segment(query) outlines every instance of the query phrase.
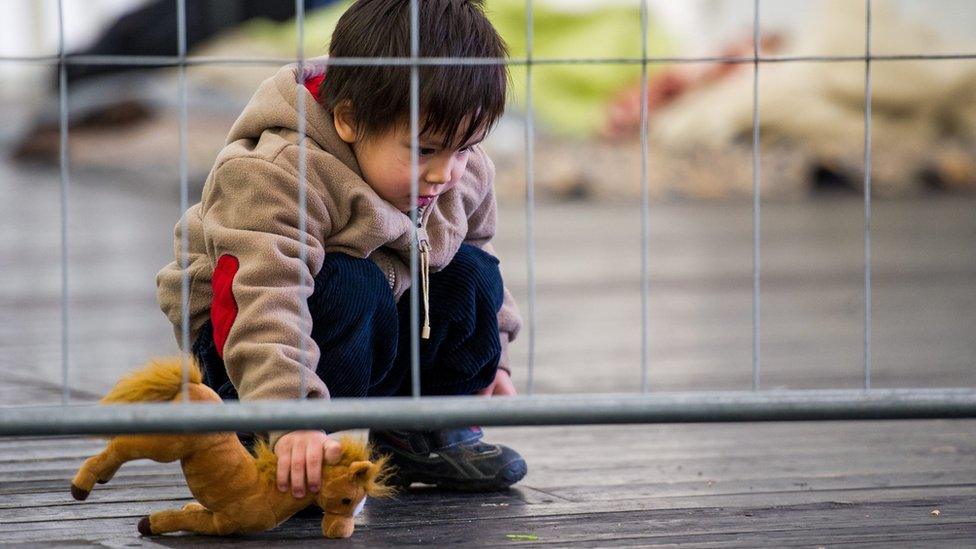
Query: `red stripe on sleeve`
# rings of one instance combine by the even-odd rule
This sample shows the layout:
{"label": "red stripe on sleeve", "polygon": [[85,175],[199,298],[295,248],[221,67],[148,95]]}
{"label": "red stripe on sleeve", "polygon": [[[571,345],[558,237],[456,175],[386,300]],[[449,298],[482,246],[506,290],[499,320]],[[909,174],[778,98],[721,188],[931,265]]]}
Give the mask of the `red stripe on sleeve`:
{"label": "red stripe on sleeve", "polygon": [[223,349],[230,330],[238,313],[238,307],[232,292],[232,286],[233,280],[239,268],[239,262],[237,258],[231,255],[222,255],[218,260],[212,279],[212,291],[213,295],[210,314],[213,327],[213,338],[218,355],[223,359]]}

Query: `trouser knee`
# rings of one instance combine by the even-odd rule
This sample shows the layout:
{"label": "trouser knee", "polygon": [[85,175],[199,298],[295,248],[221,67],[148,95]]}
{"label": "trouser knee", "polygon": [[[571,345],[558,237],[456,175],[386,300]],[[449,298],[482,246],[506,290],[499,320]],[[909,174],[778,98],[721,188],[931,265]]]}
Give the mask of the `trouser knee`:
{"label": "trouser knee", "polygon": [[[330,253],[325,256],[322,267],[314,280],[314,286],[312,294],[308,299],[309,310],[313,321],[323,318],[335,322],[345,323],[378,317],[390,312],[394,303],[390,289],[385,275],[379,267],[369,259],[357,258],[340,253]],[[320,331],[330,327],[322,325],[316,326]]]}
{"label": "trouser knee", "polygon": [[498,260],[493,256],[474,246],[463,244],[448,265],[436,275],[437,287],[432,289],[446,306],[439,308],[465,316],[468,311],[491,311],[494,315],[501,308],[503,297],[503,285]]}
{"label": "trouser knee", "polygon": [[317,371],[334,397],[363,397],[387,375],[395,359],[397,343],[397,312],[393,296],[384,273],[371,260],[353,257],[339,253],[326,254],[322,268],[315,278],[315,287],[308,301],[312,322],[312,337],[319,347],[320,355]]}
{"label": "trouser knee", "polygon": [[[448,266],[431,276],[430,289],[430,338],[421,342],[421,364],[429,370],[422,377],[422,391],[426,394],[470,394],[491,383],[500,357],[501,349],[498,330],[497,315],[503,301],[503,287],[497,259],[474,246],[462,245]],[[411,342],[406,332],[401,335],[399,347],[399,361],[404,362],[409,356]],[[409,327],[409,305],[406,299],[400,303],[400,325]]]}

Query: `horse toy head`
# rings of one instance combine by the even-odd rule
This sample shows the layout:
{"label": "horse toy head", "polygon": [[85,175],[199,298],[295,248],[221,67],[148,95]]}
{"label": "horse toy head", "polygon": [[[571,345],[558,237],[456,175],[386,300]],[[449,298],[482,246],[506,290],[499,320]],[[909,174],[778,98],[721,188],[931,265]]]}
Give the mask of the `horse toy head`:
{"label": "horse toy head", "polygon": [[354,517],[361,510],[367,496],[371,491],[374,495],[379,491],[370,484],[376,481],[369,477],[377,475],[377,470],[380,465],[366,461],[356,461],[349,465],[346,472],[328,480],[325,484],[325,488],[316,499],[317,505],[323,510],[322,529],[323,535],[328,538],[345,538],[351,536],[354,530]]}
{"label": "horse toy head", "polygon": [[[306,495],[298,501],[314,498],[314,504],[323,509],[322,529],[323,535],[328,538],[347,538],[354,532],[355,517],[362,509],[367,496],[378,497],[385,497],[391,494],[392,488],[384,483],[389,474],[386,456],[370,462],[370,449],[362,440],[344,436],[340,438],[342,452],[339,462],[335,465],[323,465],[322,476],[322,487],[317,494]],[[255,457],[259,468],[273,486],[277,464],[277,457],[263,441],[256,446]]]}
{"label": "horse toy head", "polygon": [[[277,456],[266,443],[259,442],[252,455],[241,443],[235,433],[121,435],[113,437],[101,453],[86,460],[72,481],[71,491],[76,500],[86,499],[96,483],[107,483],[125,462],[137,459],[150,459],[160,462],[180,461],[187,484],[196,501],[188,503],[178,510],[164,510],[144,517],[137,527],[144,536],[181,531],[215,535],[261,532],[275,527],[306,507],[314,504],[323,509],[322,532],[328,538],[347,538],[354,532],[354,518],[367,496],[384,497],[392,494],[392,488],[385,483],[390,473],[386,457],[371,460],[369,446],[361,439],[345,436],[340,438],[341,458],[336,465],[323,464],[322,487],[318,493],[308,493],[302,498],[278,491],[276,485]],[[176,358],[152,361],[148,366],[125,377],[101,400],[103,404],[182,400],[182,359]],[[202,377],[196,364],[190,363],[188,399],[220,405],[220,397],[200,381]]]}

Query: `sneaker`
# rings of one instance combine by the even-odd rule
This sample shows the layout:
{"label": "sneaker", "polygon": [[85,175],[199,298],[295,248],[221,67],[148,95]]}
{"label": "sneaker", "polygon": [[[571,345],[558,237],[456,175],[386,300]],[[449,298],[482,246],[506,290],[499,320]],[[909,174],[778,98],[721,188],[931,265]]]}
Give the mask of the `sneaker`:
{"label": "sneaker", "polygon": [[390,482],[405,489],[415,482],[437,486],[441,488],[464,491],[489,491],[505,489],[522,479],[528,470],[524,459],[514,450],[505,446],[486,443],[481,440],[483,433],[479,426],[470,428],[415,431],[370,430],[369,441],[377,454],[388,454],[396,471]]}

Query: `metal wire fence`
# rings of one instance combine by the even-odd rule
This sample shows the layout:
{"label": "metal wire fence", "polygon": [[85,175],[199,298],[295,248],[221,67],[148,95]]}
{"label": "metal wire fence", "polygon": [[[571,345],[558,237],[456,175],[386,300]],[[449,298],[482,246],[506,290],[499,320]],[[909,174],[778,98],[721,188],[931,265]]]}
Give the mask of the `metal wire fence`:
{"label": "metal wire fence", "polygon": [[[117,65],[178,68],[179,82],[179,147],[180,213],[189,208],[188,176],[187,67],[228,64],[273,65],[296,62],[299,76],[306,61],[304,49],[305,12],[303,0],[294,0],[298,37],[295,59],[187,56],[185,0],[175,0],[178,24],[178,56],[117,56],[67,55],[64,38],[64,0],[58,0],[58,55],[0,57],[0,62],[57,65],[59,72],[61,219],[61,349],[62,405],[58,407],[21,407],[0,409],[0,435],[319,428],[338,429],[358,427],[432,428],[472,424],[509,425],[731,421],[976,417],[976,389],[872,389],[872,276],[871,263],[872,63],[918,60],[976,59],[976,53],[872,55],[872,0],[864,0],[866,21],[864,55],[810,56],[766,56],[761,54],[760,0],[753,2],[753,56],[654,57],[648,46],[648,1],[640,0],[641,57],[591,58],[534,57],[533,0],[526,0],[525,58],[436,58],[420,56],[419,0],[411,0],[410,58],[329,58],[330,65],[364,66],[369,65],[410,66],[411,200],[417,206],[419,171],[418,144],[420,67],[447,64],[524,66],[526,78],[525,171],[525,209],[528,292],[527,311],[528,380],[526,396],[491,399],[420,396],[419,309],[417,292],[410,292],[412,398],[379,398],[333,401],[230,403],[226,406],[145,404],[106,408],[72,405],[69,394],[69,332],[68,207],[70,198],[67,65]],[[534,395],[536,319],[533,66],[557,64],[641,65],[641,316],[641,395]],[[761,189],[759,79],[763,64],[796,62],[864,63],[864,215],[863,388],[859,390],[796,391],[762,390],[760,352],[761,285],[760,268]],[[752,391],[671,393],[654,392],[649,348],[650,222],[648,107],[648,65],[679,63],[753,64],[752,177],[753,204],[752,275]],[[299,143],[298,194],[302,263],[307,255],[306,230],[307,154],[304,101],[298,100]],[[181,348],[190,349],[189,318],[188,229],[182,226],[183,308]],[[418,239],[414,231],[410,260],[412,286],[418,281]],[[306,368],[300,368],[302,399],[306,388]],[[307,365],[308,353],[302,337],[301,362]],[[411,212],[414,228],[418,217],[416,206]],[[188,372],[184,367],[184,392]],[[302,93],[303,81],[295,84]]]}

